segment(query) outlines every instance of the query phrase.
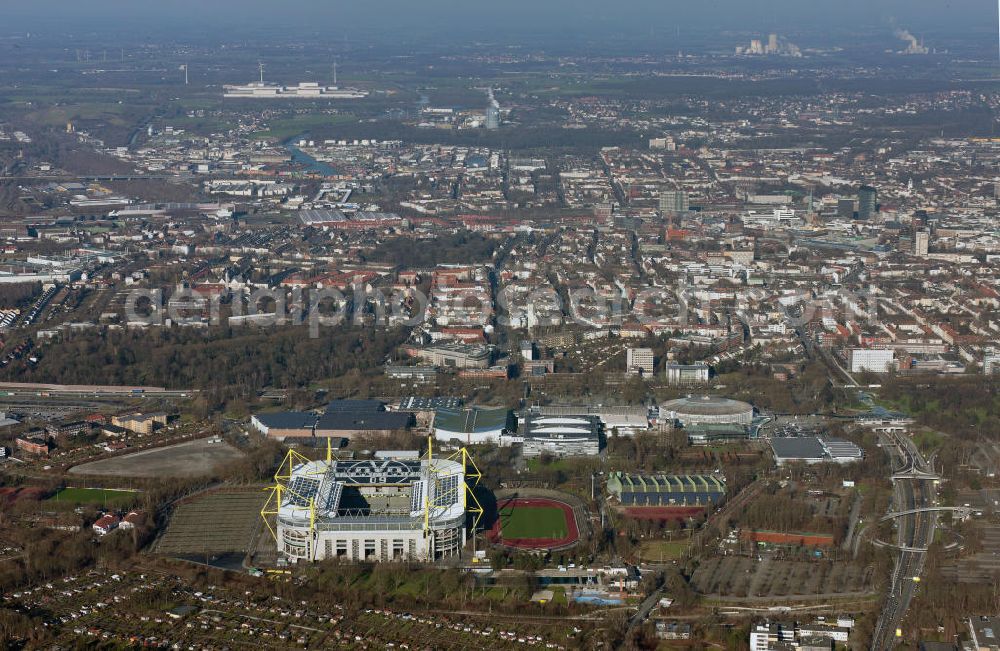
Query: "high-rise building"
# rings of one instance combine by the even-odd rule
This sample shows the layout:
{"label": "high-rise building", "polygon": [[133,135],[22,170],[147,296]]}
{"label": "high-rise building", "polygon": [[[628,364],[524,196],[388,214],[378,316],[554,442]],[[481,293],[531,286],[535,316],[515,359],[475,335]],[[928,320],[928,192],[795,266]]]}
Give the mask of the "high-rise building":
{"label": "high-rise building", "polygon": [[771,33],[768,38],[767,53],[772,54],[777,53],[778,49],[778,39],[777,34]]}
{"label": "high-rise building", "polygon": [[837,203],[837,214],[839,218],[849,220],[854,217],[855,207],[855,201],[852,199],[839,199]]}
{"label": "high-rise building", "polygon": [[915,232],[914,237],[914,255],[920,257],[927,257],[929,252],[929,233],[925,230],[920,230]]}
{"label": "high-rise building", "polygon": [[500,128],[500,108],[498,103],[494,97],[492,89],[490,89],[488,95],[489,98],[485,118],[485,126],[487,130],[495,130]]}
{"label": "high-rise building", "polygon": [[640,374],[646,376],[652,375],[654,368],[654,354],[651,348],[627,348],[626,371],[631,374]]}
{"label": "high-rise building", "polygon": [[677,190],[662,190],[659,199],[659,208],[661,215],[668,216],[678,215],[687,212],[689,208],[688,197],[686,192]]}
{"label": "high-rise building", "polygon": [[864,185],[860,188],[858,194],[858,218],[861,220],[868,220],[878,212],[877,193],[877,189],[871,186]]}

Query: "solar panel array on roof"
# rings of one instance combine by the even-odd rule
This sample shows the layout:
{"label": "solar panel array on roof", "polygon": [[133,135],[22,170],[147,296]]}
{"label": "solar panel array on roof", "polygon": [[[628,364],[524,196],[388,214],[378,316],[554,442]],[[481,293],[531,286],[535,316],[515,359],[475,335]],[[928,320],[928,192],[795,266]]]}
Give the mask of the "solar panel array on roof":
{"label": "solar panel array on roof", "polygon": [[343,484],[337,481],[327,480],[323,485],[317,501],[317,507],[325,511],[331,512],[335,514],[338,509],[343,489]]}
{"label": "solar panel array on roof", "polygon": [[460,477],[456,475],[447,476],[436,478],[434,489],[433,503],[440,506],[446,505],[450,505],[458,501],[458,494]]}
{"label": "solar panel array on roof", "polygon": [[423,508],[423,493],[425,486],[425,482],[421,480],[414,483],[412,486],[410,505],[410,514],[420,512]]}
{"label": "solar panel array on roof", "polygon": [[397,407],[402,410],[408,410],[425,411],[440,409],[458,409],[462,404],[462,399],[454,397],[420,397],[412,396],[401,399]]}
{"label": "solar panel array on roof", "polygon": [[288,497],[286,503],[294,506],[307,507],[310,505],[310,500],[316,496],[320,483],[320,479],[315,477],[301,476],[294,476],[289,484],[286,493]]}
{"label": "solar panel array on roof", "polygon": [[325,410],[327,414],[331,413],[348,412],[379,412],[384,410],[385,404],[379,400],[357,399],[343,399],[331,401],[327,406]]}

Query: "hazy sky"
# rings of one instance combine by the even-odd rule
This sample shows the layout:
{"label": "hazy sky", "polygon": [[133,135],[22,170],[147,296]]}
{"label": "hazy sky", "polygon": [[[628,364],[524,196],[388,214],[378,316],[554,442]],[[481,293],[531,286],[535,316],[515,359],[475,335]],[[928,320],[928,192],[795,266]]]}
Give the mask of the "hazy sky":
{"label": "hazy sky", "polygon": [[823,30],[828,27],[891,31],[893,24],[912,30],[984,32],[997,26],[996,0],[349,0],[5,0],[1,10],[0,30],[5,33],[52,30],[113,32],[120,29],[128,32],[215,33],[238,38],[264,29],[370,33],[406,31],[414,36],[451,35],[460,40],[464,35],[538,33],[560,35],[577,32],[599,33],[603,30],[648,32],[650,28]]}

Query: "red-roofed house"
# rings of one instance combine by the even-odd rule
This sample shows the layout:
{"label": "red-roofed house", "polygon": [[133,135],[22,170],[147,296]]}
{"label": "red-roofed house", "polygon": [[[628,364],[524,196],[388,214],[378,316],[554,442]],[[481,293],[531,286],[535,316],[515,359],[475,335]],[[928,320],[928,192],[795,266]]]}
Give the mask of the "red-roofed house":
{"label": "red-roofed house", "polygon": [[109,533],[119,526],[120,520],[117,515],[105,514],[92,524],[92,528],[99,536],[103,536]]}

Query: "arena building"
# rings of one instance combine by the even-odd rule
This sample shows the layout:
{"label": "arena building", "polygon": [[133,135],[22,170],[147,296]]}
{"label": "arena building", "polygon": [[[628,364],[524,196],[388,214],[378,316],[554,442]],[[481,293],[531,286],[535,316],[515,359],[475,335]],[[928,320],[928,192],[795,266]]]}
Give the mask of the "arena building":
{"label": "arena building", "polygon": [[437,410],[433,421],[434,437],[439,441],[447,443],[456,441],[463,445],[475,445],[484,444],[507,445],[514,441],[508,439],[508,434],[516,430],[516,422],[511,411],[505,408],[489,408],[474,407],[466,409],[443,408]]}
{"label": "arena building", "polygon": [[449,458],[380,458],[369,460],[309,460],[291,451],[276,477],[277,483],[261,513],[277,543],[278,549],[289,561],[339,559],[353,561],[384,561],[403,560],[432,561],[459,556],[465,544],[467,513],[481,515],[482,511],[466,483],[466,476],[478,480],[479,474],[464,449]]}
{"label": "arena building", "polygon": [[753,406],[745,402],[714,396],[694,396],[671,400],[662,404],[660,408],[661,418],[680,421],[684,425],[709,423],[710,424],[735,424],[750,425],[753,420],[754,411]]}
{"label": "arena building", "polygon": [[599,454],[601,447],[601,423],[597,416],[589,415],[567,416],[543,416],[532,410],[525,410],[518,421],[518,436],[525,457],[537,457],[545,453],[556,457],[591,456]]}

